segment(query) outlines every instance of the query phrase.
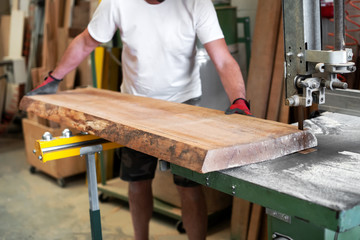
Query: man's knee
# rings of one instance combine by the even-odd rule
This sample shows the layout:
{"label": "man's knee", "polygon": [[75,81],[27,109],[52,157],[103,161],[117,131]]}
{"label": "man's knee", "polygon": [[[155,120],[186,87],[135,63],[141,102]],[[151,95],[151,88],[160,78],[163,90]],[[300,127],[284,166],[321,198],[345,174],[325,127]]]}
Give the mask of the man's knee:
{"label": "man's knee", "polygon": [[201,185],[197,185],[199,186],[188,187],[176,186],[182,201],[191,202],[197,202],[202,203],[203,199],[204,201],[204,196],[203,191]]}
{"label": "man's knee", "polygon": [[129,192],[133,193],[134,194],[141,193],[145,191],[151,190],[152,179],[148,179],[148,180],[135,181],[129,182]]}
{"label": "man's knee", "polygon": [[197,183],[184,177],[176,175],[175,173],[173,176],[173,180],[175,184],[175,185],[183,187],[194,187],[199,186],[201,185]]}

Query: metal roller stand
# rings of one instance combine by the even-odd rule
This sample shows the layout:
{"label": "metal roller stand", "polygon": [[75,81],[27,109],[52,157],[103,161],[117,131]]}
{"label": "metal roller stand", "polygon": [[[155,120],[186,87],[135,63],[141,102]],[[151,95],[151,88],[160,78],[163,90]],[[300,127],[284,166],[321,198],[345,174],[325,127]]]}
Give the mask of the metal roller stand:
{"label": "metal roller stand", "polygon": [[95,157],[95,153],[102,151],[102,144],[97,145],[84,147],[80,149],[80,155],[86,155],[87,176],[88,184],[89,200],[90,210],[89,208],[90,216],[91,232],[92,240],[101,240],[102,238],[101,222],[101,218],[98,198],[97,181],[96,172]]}

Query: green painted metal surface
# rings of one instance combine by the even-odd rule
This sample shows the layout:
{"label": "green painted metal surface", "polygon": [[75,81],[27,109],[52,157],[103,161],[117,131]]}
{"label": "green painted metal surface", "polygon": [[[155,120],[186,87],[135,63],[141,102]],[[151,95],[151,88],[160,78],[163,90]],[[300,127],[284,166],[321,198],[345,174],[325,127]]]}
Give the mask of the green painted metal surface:
{"label": "green painted metal surface", "polygon": [[277,233],[291,238],[294,240],[299,240],[303,239],[310,240],[320,240],[324,239],[324,235],[325,233],[324,229],[309,223],[303,220],[292,217],[291,219],[291,223],[288,223],[273,217],[268,216],[268,239],[272,239],[272,235]]}
{"label": "green painted metal surface", "polygon": [[250,18],[248,17],[240,17],[242,18],[237,18],[237,23],[239,24],[243,24],[244,34],[244,36],[239,38],[238,37],[238,42],[241,43],[245,43],[246,54],[247,70],[249,69],[250,60],[251,54],[251,39],[250,22]]}
{"label": "green painted metal surface", "polygon": [[90,216],[91,232],[92,240],[101,240],[102,238],[101,221],[100,210],[96,210],[94,211],[90,210]]}
{"label": "green painted metal surface", "polygon": [[273,209],[280,212],[285,213],[291,216],[295,216],[300,219],[305,219],[309,222],[321,228],[336,231],[344,232],[357,226],[360,221],[359,219],[359,206],[349,210],[338,211],[322,206],[285,194],[259,186],[249,182],[218,172],[213,172],[205,174],[201,174],[172,164],[171,169],[173,173],[190,179],[196,182],[226,193],[258,204],[265,207]]}
{"label": "green painted metal surface", "polygon": [[[360,221],[360,206],[356,206],[352,208],[340,213],[339,218],[340,222],[339,226],[339,230],[342,232],[347,230],[348,228],[349,230],[348,226],[357,226]],[[360,236],[360,234],[358,235]],[[360,239],[360,237],[358,238]]]}
{"label": "green painted metal surface", "polygon": [[360,240],[360,227],[355,227],[348,231],[340,233],[337,233],[333,231],[329,230],[326,229],[325,232],[324,239],[327,240]]}
{"label": "green painted metal surface", "polygon": [[272,235],[286,236],[294,240],[300,240],[304,239],[309,240],[360,240],[360,227],[355,227],[348,231],[339,233],[334,231],[317,226],[306,221],[295,217],[291,217],[291,223],[286,222],[271,216],[268,216],[268,239],[272,239]]}
{"label": "green painted metal surface", "polygon": [[220,26],[223,32],[227,45],[236,44],[238,41],[237,26],[236,7],[226,6],[224,7],[217,7],[215,8],[216,10]]}

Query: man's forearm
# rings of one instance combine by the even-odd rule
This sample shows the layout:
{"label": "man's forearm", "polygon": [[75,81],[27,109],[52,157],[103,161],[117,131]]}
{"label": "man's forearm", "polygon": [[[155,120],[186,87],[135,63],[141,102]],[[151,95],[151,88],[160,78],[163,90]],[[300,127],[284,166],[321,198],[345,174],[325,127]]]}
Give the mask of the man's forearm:
{"label": "man's forearm", "polygon": [[65,52],[61,59],[54,70],[53,70],[52,74],[55,78],[62,79],[67,74],[74,69],[93,51],[100,43],[96,41],[91,37],[86,29],[73,40],[68,47]]}
{"label": "man's forearm", "polygon": [[228,48],[224,39],[220,39],[207,43],[204,45],[209,55],[215,66],[225,90],[231,103],[238,98],[245,98],[245,86],[242,74],[239,65],[229,52]]}
{"label": "man's forearm", "polygon": [[240,68],[235,60],[232,60],[227,63],[220,69],[218,69],[218,72],[220,76],[222,83],[231,103],[236,99],[239,98],[246,98],[246,93],[245,86],[242,74],[240,70]]}

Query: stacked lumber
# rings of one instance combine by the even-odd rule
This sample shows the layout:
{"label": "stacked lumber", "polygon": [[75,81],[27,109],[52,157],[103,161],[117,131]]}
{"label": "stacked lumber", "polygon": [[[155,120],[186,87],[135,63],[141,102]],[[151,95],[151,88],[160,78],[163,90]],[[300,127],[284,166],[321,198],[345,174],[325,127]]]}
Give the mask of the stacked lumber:
{"label": "stacked lumber", "polygon": [[[2,15],[0,19],[0,61],[1,61],[5,58],[3,57],[8,55],[9,38],[4,36],[9,36],[10,28],[10,15]],[[5,78],[1,78],[0,81],[0,124],[3,117],[3,115],[5,103],[6,90],[7,86]],[[0,66],[0,76],[4,75],[4,68]]]}
{"label": "stacked lumber", "polygon": [[[18,109],[18,105],[24,91],[24,85],[26,80],[25,67],[25,59],[22,55],[25,19],[25,15],[24,11],[18,9],[18,5],[15,1],[12,7],[11,11],[3,11],[5,6],[1,6],[1,11],[3,15],[1,15],[0,24],[0,62],[2,62],[0,69],[0,77],[1,75],[0,84],[0,133],[2,133],[6,127],[6,123],[12,120]],[[6,81],[5,70],[10,62],[12,62],[12,69],[11,81]],[[7,7],[9,7],[8,3]]]}
{"label": "stacked lumber", "polygon": [[285,106],[285,97],[284,80],[283,76],[284,72],[284,43],[283,34],[281,0],[271,1],[259,0],[258,4],[252,48],[252,55],[249,70],[249,76],[247,82],[247,96],[251,103],[251,109],[253,114],[258,117],[285,123],[289,123],[289,107]]}
{"label": "stacked lumber", "polygon": [[[263,0],[259,0],[258,3],[251,53],[251,57],[249,69],[249,73],[247,83],[247,97],[251,103],[251,112],[257,117],[266,119],[269,99],[272,86],[274,69],[277,65],[275,62],[277,51],[278,42],[281,20],[281,0],[269,1]],[[282,84],[279,86],[273,86],[276,87],[281,88]],[[273,95],[275,94],[274,88]]]}
{"label": "stacked lumber", "polygon": [[[74,5],[74,0],[68,0],[64,1],[56,0],[46,0],[45,2],[43,31],[44,31],[40,56],[41,60],[39,65],[31,70],[32,74],[32,85],[35,86],[39,85],[50,70],[54,69],[57,63],[60,59],[71,41],[75,36],[70,35],[72,27],[71,23],[73,14],[73,10],[78,8],[78,6]],[[63,82],[59,85],[59,90],[64,90],[73,89],[75,86],[75,74],[78,69],[75,69],[65,77]],[[80,85],[90,85],[91,81],[91,77],[90,79],[80,79]],[[91,73],[91,68],[89,58],[84,60],[87,67],[87,71]],[[77,28],[83,30],[86,28],[86,23],[81,26],[77,24]],[[89,12],[87,18],[83,17],[84,22],[88,22],[90,18]],[[88,12],[90,10],[84,9]]]}
{"label": "stacked lumber", "polygon": [[[11,83],[10,80],[0,79],[0,121],[2,118],[2,106],[11,108],[13,115],[19,112],[17,108],[20,100],[26,92],[41,84],[49,71],[53,70],[64,53],[69,44],[76,35],[73,34],[73,29],[80,33],[86,28],[92,14],[98,3],[98,0],[45,0],[43,5],[37,1],[12,1],[12,5],[11,14],[1,16],[0,29],[0,61],[7,57],[11,57],[14,67],[22,63],[23,75],[18,77],[18,71],[14,71],[15,78],[15,83]],[[24,135],[27,152],[27,160],[30,165],[56,178],[62,178],[77,174],[85,171],[85,166],[83,162],[79,162],[79,158],[68,158],[58,163],[48,164],[41,164],[31,153],[35,139],[40,139],[45,130],[56,135],[60,135],[62,130],[67,127],[37,116],[28,112],[28,119],[23,119],[23,125]],[[66,76],[59,86],[59,90],[66,90],[73,89],[78,86],[85,86],[92,85],[92,74],[90,57],[88,57],[74,70]],[[5,125],[0,124],[0,135],[11,122]],[[0,7],[0,12],[3,6],[3,2]]]}
{"label": "stacked lumber", "polygon": [[[72,35],[74,24],[79,33],[85,29],[90,18],[90,2],[86,1],[78,1],[70,0],[63,1],[59,0],[46,0],[43,12],[42,26],[43,30],[42,38],[38,42],[36,58],[32,63],[37,62],[39,63],[30,65],[31,73],[31,81],[30,85],[34,87],[40,84],[51,70],[55,68],[57,63],[61,58],[70,43],[76,35]],[[80,64],[80,66],[65,76],[64,80],[59,84],[59,91],[72,89],[78,86],[86,86],[91,85],[92,81],[91,66],[90,56]],[[29,115],[28,117],[47,126],[58,127],[58,125],[35,116]],[[77,20],[75,22],[74,19],[79,19],[79,17],[75,13],[84,12],[81,16],[82,21]],[[33,16],[33,22],[35,18],[40,16]]]}
{"label": "stacked lumber", "polygon": [[[250,101],[252,114],[257,117],[285,123],[289,123],[289,107],[285,106],[285,92],[283,75],[284,73],[284,47],[282,17],[281,0],[268,1],[266,0],[258,0],[258,4],[251,53],[251,57],[247,82],[247,97]],[[267,229],[265,209],[259,205],[237,198],[233,198],[233,208],[231,224],[231,238],[238,240],[263,240],[267,239]]]}
{"label": "stacked lumber", "polygon": [[[92,13],[98,4],[98,0],[81,0],[77,1],[71,0],[45,0],[44,5],[42,5],[36,1],[11,1],[7,0],[1,4],[0,11],[0,61],[11,61],[13,65],[13,70],[11,78],[7,78],[2,77],[0,80],[0,123],[4,124],[12,121],[14,115],[18,113],[18,104],[23,95],[34,87],[42,83],[48,72],[54,69],[68,45],[74,36],[70,35],[72,27],[81,32],[85,29]],[[68,74],[60,85],[58,90],[66,90],[75,88],[77,86],[85,86],[92,85],[92,74],[90,56],[81,63],[79,67]],[[49,126],[51,125],[48,121],[34,117],[35,121]],[[5,74],[5,66],[0,66],[0,77]],[[11,11],[9,10],[10,2],[12,2]]]}

